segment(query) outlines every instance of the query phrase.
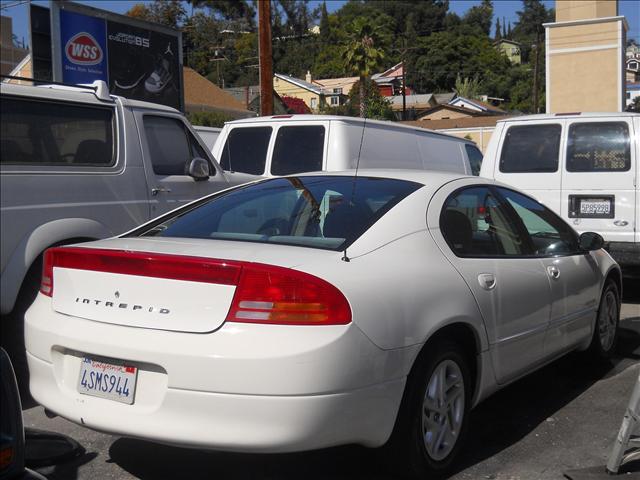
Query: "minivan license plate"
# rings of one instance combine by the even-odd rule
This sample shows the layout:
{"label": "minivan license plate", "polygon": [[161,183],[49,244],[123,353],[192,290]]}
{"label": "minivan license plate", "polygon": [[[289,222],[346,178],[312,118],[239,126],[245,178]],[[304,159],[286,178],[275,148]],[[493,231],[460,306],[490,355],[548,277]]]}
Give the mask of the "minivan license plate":
{"label": "minivan license plate", "polygon": [[137,368],[132,366],[121,364],[107,362],[88,357],[84,357],[81,364],[78,383],[78,390],[80,393],[104,398],[128,404],[133,404],[137,377]]}
{"label": "minivan license plate", "polygon": [[582,199],[580,203],[580,215],[608,215],[611,210],[611,204],[610,200],[590,200]]}

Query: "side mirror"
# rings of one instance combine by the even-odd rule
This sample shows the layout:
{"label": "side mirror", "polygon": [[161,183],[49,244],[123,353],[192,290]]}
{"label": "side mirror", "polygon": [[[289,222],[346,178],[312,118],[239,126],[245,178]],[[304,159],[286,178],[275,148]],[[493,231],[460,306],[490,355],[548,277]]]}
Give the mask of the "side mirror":
{"label": "side mirror", "polygon": [[208,161],[200,157],[196,157],[191,160],[188,165],[187,170],[187,174],[192,177],[196,181],[204,181],[208,179],[210,175],[210,167]]}
{"label": "side mirror", "polygon": [[582,251],[590,251],[597,250],[603,248],[604,244],[604,239],[600,234],[593,232],[585,232],[580,235],[579,240],[579,245]]}

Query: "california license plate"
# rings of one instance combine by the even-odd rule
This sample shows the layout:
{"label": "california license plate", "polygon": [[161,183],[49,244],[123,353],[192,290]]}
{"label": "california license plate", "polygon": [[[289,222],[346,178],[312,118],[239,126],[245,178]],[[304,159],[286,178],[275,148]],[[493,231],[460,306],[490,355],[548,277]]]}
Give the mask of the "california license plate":
{"label": "california license plate", "polygon": [[592,200],[582,199],[580,202],[580,215],[609,215],[611,211],[611,201],[607,199],[605,200]]}
{"label": "california license plate", "polygon": [[88,357],[84,357],[81,364],[77,389],[80,393],[99,397],[128,404],[133,404],[137,377],[137,368],[123,363],[112,363]]}

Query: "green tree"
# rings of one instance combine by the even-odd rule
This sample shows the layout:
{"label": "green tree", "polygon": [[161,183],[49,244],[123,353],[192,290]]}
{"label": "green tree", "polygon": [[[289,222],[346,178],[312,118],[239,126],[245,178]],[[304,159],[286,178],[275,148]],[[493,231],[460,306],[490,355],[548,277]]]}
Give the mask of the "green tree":
{"label": "green tree", "polygon": [[[394,120],[394,114],[389,100],[381,95],[377,84],[370,79],[365,82],[364,94],[365,102],[365,117],[368,118],[382,120]],[[321,108],[321,113],[330,115],[353,116],[359,116],[360,109],[362,104],[361,99],[360,82],[357,82],[350,90],[347,103],[336,107],[325,105]]]}
{"label": "green tree", "polygon": [[482,85],[477,76],[475,76],[472,78],[466,77],[463,79],[460,74],[458,74],[455,81],[454,90],[457,94],[463,97],[470,99],[475,99],[480,96],[481,92]]}
{"label": "green tree", "polygon": [[323,45],[327,45],[331,43],[332,39],[331,24],[330,26],[329,17],[326,5],[326,1],[323,1],[321,8],[319,29],[320,27],[320,40]]}
{"label": "green tree", "polygon": [[515,25],[511,34],[514,40],[521,44],[521,53],[523,62],[529,62],[531,59],[532,46],[540,43],[544,36],[544,29],[543,24],[554,20],[555,15],[553,9],[547,9],[541,0],[523,0],[523,9],[516,12],[518,16],[518,20]]}
{"label": "green tree", "polygon": [[[349,40],[342,51],[342,57],[346,68],[359,76],[360,85],[364,85],[367,80],[376,68],[380,66],[384,57],[384,51],[378,46],[381,42],[381,35],[379,29],[375,26],[366,18],[359,17],[355,19],[353,23],[349,26]],[[366,113],[364,89],[359,89],[360,116],[364,118]]]}
{"label": "green tree", "polygon": [[495,34],[494,37],[495,40],[499,40],[502,38],[502,34],[500,20],[498,17],[496,20]]}
{"label": "green tree", "polygon": [[220,128],[224,126],[224,123],[235,119],[227,114],[221,112],[207,111],[197,111],[195,112],[191,112],[186,115],[190,123],[194,125],[209,127],[216,127]]}
{"label": "green tree", "polygon": [[469,25],[478,27],[482,32],[488,36],[490,35],[493,13],[493,4],[491,0],[482,0],[482,3],[478,6],[471,7],[463,17],[464,22]]}
{"label": "green tree", "polygon": [[125,14],[131,17],[161,24],[173,28],[179,28],[186,19],[186,10],[180,0],[155,0],[150,4],[136,4]]}

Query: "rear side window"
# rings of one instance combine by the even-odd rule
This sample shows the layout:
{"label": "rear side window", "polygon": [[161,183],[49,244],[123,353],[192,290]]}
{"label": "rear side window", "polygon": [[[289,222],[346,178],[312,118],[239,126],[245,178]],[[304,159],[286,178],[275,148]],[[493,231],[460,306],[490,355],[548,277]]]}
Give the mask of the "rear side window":
{"label": "rear side window", "polygon": [[146,115],[143,121],[154,173],[161,176],[178,175],[185,175],[187,164],[195,157],[208,158],[195,139],[187,130],[184,124],[179,120],[174,118]]}
{"label": "rear side window", "polygon": [[235,128],[231,130],[224,146],[220,163],[223,169],[229,171],[260,175],[264,174],[268,146],[272,131],[272,127],[251,127],[247,128]]}
{"label": "rear side window", "polygon": [[212,239],[284,244],[333,250],[343,249],[358,238],[396,204],[422,186],[417,183],[393,179],[338,176],[302,176],[298,177],[276,178],[234,189],[214,197],[194,208],[180,210],[164,221],[131,234],[135,236],[151,236]]}
{"label": "rear side window", "polygon": [[526,248],[527,244],[522,237],[521,232],[505,205],[486,187],[470,187],[454,193],[447,199],[440,217],[440,228],[445,239],[456,255],[464,257],[491,257],[518,256],[527,254]]}
{"label": "rear side window", "polygon": [[282,127],[278,130],[272,159],[271,172],[274,175],[287,175],[289,174],[322,170],[325,132],[324,126],[293,126],[291,127]]}
{"label": "rear side window", "polygon": [[522,173],[527,172],[536,173],[557,171],[561,132],[561,125],[526,125],[509,127],[503,145],[500,160],[500,171],[504,173]]}
{"label": "rear side window", "polygon": [[480,174],[481,167],[483,159],[483,155],[478,148],[474,147],[473,145],[465,144],[465,147],[469,161],[472,173],[472,175],[477,176]]}
{"label": "rear side window", "polygon": [[4,97],[0,111],[0,160],[1,164],[76,166],[80,165],[95,166],[112,166],[115,162],[113,109],[52,102],[45,102]]}
{"label": "rear side window", "polygon": [[628,126],[625,122],[599,122],[597,123],[577,123],[570,126],[568,137],[566,169],[570,172],[626,171],[630,170],[630,142]]}

